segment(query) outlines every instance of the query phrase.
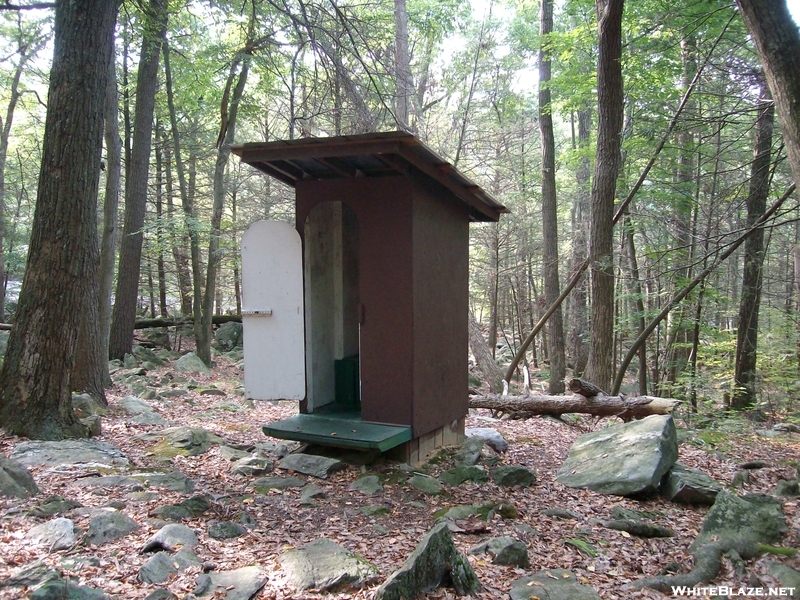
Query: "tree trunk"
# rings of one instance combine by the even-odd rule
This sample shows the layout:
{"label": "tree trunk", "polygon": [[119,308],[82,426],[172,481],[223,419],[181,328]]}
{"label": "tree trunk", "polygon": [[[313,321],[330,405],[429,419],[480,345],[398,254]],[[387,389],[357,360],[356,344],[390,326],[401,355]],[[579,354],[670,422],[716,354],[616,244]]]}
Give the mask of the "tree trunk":
{"label": "tree trunk", "polygon": [[592,192],[591,237],[590,248],[591,290],[591,304],[592,316],[589,359],[585,376],[605,389],[610,387],[613,374],[614,302],[613,247],[613,225],[616,182],[621,160],[621,133],[623,121],[623,83],[621,69],[621,57],[623,0],[596,0],[599,36],[599,47],[597,80],[598,88],[598,131],[596,159]]}
{"label": "tree trunk", "polygon": [[503,372],[497,364],[483,335],[480,326],[472,312],[470,310],[469,315],[469,343],[470,349],[476,361],[477,366],[482,375],[484,380],[489,386],[490,393],[499,394],[503,388]]}
{"label": "tree trunk", "polygon": [[[573,206],[572,221],[572,268],[573,272],[588,259],[590,219],[590,159],[584,155],[580,160],[576,173],[578,188]],[[588,279],[582,278],[574,288],[571,305],[570,334],[573,369],[574,375],[579,376],[584,373],[588,359],[588,339],[589,323],[587,302],[588,298]],[[577,112],[578,122],[578,148],[587,148],[590,144],[591,126],[592,122],[591,111],[581,110]]]}
{"label": "tree trunk", "polygon": [[0,378],[0,425],[10,434],[53,440],[86,435],[86,428],[75,419],[71,402],[72,371],[80,326],[89,301],[97,303],[96,277],[98,259],[97,206],[107,75],[112,53],[117,2],[113,0],[74,0],[57,4],[55,12],[55,38],[39,182],[25,278],[21,289],[15,326],[11,332]]}
{"label": "tree trunk", "polygon": [[410,106],[413,101],[414,91],[411,74],[409,50],[408,19],[406,7],[406,0],[394,0],[395,36],[396,97],[397,107],[395,117],[399,128],[411,131],[410,112]]}
{"label": "tree trunk", "polygon": [[125,214],[118,272],[118,278],[113,311],[109,346],[111,358],[121,359],[132,350],[133,334],[138,295],[143,239],[143,227],[146,213],[150,156],[152,143],[153,120],[162,40],[166,29],[168,14],[168,0],[151,0],[145,12],[143,40],[137,79],[133,142],[129,177],[126,181]]}
{"label": "tree trunk", "polygon": [[526,418],[537,415],[559,415],[571,413],[590,414],[599,417],[618,417],[626,421],[656,414],[670,414],[681,402],[681,400],[648,396],[627,397],[623,396],[595,396],[589,397],[576,394],[568,396],[562,395],[557,396],[539,395],[507,396],[490,395],[486,396],[471,396],[469,400],[469,409],[481,408],[508,413],[511,418]]}
{"label": "tree trunk", "polygon": [[[551,72],[551,54],[548,37],[553,28],[553,0],[542,0],[540,16],[539,85],[539,120],[541,136],[542,160],[542,223],[544,296],[548,305],[552,305],[560,295],[560,286],[558,266],[558,249],[557,194],[555,172],[555,144],[553,126],[550,86]],[[548,321],[548,352],[550,363],[550,368],[548,389],[550,394],[560,394],[564,392],[565,364],[565,345],[562,314],[560,305]]]}
{"label": "tree trunk", "polygon": [[[744,268],[739,308],[735,364],[734,387],[731,399],[731,407],[738,410],[749,408],[756,403],[756,371],[758,328],[758,320],[762,287],[762,269],[764,257],[764,229],[759,229],[747,238],[744,247]],[[754,158],[751,164],[751,173],[749,191],[747,199],[747,223],[750,228],[764,213],[769,190],[772,138],[774,118],[774,106],[764,83],[757,122]]]}

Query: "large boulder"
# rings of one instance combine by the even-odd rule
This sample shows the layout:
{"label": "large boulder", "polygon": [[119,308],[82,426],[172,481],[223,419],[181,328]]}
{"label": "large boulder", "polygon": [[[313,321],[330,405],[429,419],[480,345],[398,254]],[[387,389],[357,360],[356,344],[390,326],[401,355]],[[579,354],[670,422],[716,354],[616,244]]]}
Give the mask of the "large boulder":
{"label": "large boulder", "polygon": [[265,585],[269,578],[261,568],[256,566],[249,566],[231,571],[224,571],[200,575],[197,579],[194,595],[201,598],[209,596],[216,598],[222,597],[226,600],[250,600]]}
{"label": "large boulder", "polygon": [[413,598],[422,593],[426,593],[440,586],[444,582],[450,581],[458,595],[469,595],[477,593],[481,587],[480,583],[469,562],[455,547],[448,525],[445,521],[433,527],[408,558],[400,569],[391,575],[377,590],[373,600],[399,600],[403,598]]}
{"label": "large boulder", "polygon": [[278,463],[279,468],[320,478],[327,478],[331,473],[346,468],[346,465],[341,461],[328,457],[298,453],[299,454],[291,454],[281,459]]}
{"label": "large boulder", "polygon": [[723,490],[717,496],[714,504],[706,516],[700,533],[689,550],[693,552],[712,541],[734,549],[742,543],[754,543],[773,544],[780,541],[782,535],[788,531],[780,501],[771,496],[762,494],[751,494],[741,497]]}
{"label": "large boulder", "polygon": [[627,496],[651,494],[658,490],[662,478],[677,460],[678,448],[676,429],[672,417],[668,415],[653,415],[640,420],[612,426],[580,437],[573,444],[566,460],[558,471],[557,481],[571,487],[587,488],[600,493]]}
{"label": "large boulder", "polygon": [[223,351],[228,352],[237,349],[243,348],[243,327],[242,323],[236,322],[228,322],[221,325],[217,330],[215,334],[215,340],[218,347]]}
{"label": "large boulder", "polygon": [[178,359],[174,365],[176,370],[179,371],[189,373],[200,373],[206,375],[210,375],[211,371],[199,357],[193,352],[189,352]]}
{"label": "large boulder", "polygon": [[166,428],[161,431],[138,435],[133,439],[148,442],[161,440],[150,448],[155,455],[167,457],[182,456],[195,456],[205,453],[212,445],[224,443],[224,439],[205,429],[186,426]]}
{"label": "large boulder", "polygon": [[59,441],[25,441],[17,444],[11,454],[11,458],[26,466],[31,466],[43,464],[49,466],[85,464],[96,465],[129,465],[129,460],[122,452],[107,442],[98,440],[80,439],[71,439]]}
{"label": "large boulder", "polygon": [[13,497],[24,499],[38,494],[39,490],[33,478],[27,469],[17,461],[0,455],[0,496]]}
{"label": "large boulder", "polygon": [[377,568],[362,558],[326,538],[320,538],[301,547],[285,552],[278,557],[285,580],[286,585],[298,592],[311,589],[324,593],[346,586],[360,586],[377,575]]}
{"label": "large boulder", "polygon": [[76,537],[74,531],[74,525],[72,520],[65,518],[56,518],[40,525],[38,525],[29,530],[25,536],[26,540],[35,545],[43,545],[48,547],[50,551],[67,550],[73,547],[76,542]]}
{"label": "large boulder", "polygon": [[670,500],[687,504],[708,505],[713,505],[717,495],[722,489],[721,485],[702,471],[688,467],[677,461],[665,477],[662,487],[662,494]]}

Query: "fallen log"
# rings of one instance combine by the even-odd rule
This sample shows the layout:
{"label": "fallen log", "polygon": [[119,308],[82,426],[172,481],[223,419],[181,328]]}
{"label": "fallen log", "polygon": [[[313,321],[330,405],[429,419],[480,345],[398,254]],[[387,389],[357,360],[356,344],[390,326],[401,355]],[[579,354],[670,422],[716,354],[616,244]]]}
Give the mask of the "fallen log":
{"label": "fallen log", "polygon": [[587,397],[577,394],[569,396],[531,395],[513,396],[503,396],[492,394],[484,396],[469,396],[469,408],[481,408],[504,412],[512,418],[527,418],[531,416],[546,414],[557,415],[572,413],[589,414],[600,417],[619,417],[624,420],[644,417],[656,414],[669,414],[682,402],[676,399],[647,396],[597,396]]}
{"label": "fallen log", "polygon": [[[158,317],[160,318],[143,319],[139,319],[135,321],[134,329],[142,329],[162,327],[168,327],[194,324],[190,316],[189,318],[181,317],[176,319],[172,318]],[[220,325],[229,322],[241,322],[242,318],[241,315],[214,315],[212,318],[212,325]]]}

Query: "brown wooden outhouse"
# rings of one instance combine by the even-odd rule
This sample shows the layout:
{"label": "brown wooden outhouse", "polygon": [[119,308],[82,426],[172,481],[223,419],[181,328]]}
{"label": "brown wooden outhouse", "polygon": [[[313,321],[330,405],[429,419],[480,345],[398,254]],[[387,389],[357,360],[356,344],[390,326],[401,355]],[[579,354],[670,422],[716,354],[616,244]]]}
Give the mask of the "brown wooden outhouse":
{"label": "brown wooden outhouse", "polygon": [[461,443],[468,406],[467,374],[469,222],[498,220],[505,208],[411,134],[394,132],[234,145],[231,150],[244,162],[296,188],[296,232],[285,224],[262,222],[254,224],[243,237],[243,298],[246,393],[253,398],[295,398],[300,400],[300,415],[263,427],[268,436],[346,447],[392,450],[402,459],[415,463],[440,446]]}

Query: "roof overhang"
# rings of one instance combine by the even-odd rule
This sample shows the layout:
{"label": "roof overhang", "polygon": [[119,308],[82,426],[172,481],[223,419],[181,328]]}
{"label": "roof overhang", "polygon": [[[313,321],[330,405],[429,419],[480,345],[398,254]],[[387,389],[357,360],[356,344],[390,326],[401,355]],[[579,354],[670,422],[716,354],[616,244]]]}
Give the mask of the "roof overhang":
{"label": "roof overhang", "polygon": [[384,177],[394,175],[407,175],[415,171],[437,182],[470,207],[472,221],[498,221],[501,214],[510,212],[480,187],[439,156],[411,133],[392,132],[318,138],[308,138],[258,143],[232,144],[230,150],[244,162],[293,187],[300,181],[366,177]]}

